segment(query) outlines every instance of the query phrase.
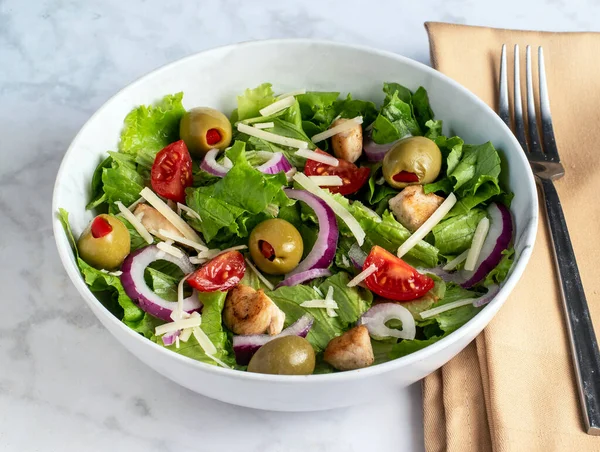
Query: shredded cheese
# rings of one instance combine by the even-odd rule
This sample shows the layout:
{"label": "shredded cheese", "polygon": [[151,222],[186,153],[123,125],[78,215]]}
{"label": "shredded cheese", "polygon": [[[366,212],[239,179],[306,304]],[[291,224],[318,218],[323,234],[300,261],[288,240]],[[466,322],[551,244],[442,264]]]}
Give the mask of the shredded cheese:
{"label": "shredded cheese", "polygon": [[242,133],[262,139],[266,141],[271,142],[282,145],[300,149],[304,149],[308,148],[308,143],[304,141],[296,139],[286,137],[262,130],[242,123],[237,123],[237,129]]}
{"label": "shredded cheese", "polygon": [[209,355],[213,355],[217,353],[217,349],[211,341],[203,330],[198,326],[193,328],[193,334],[196,339],[201,347],[205,352],[205,353]]}
{"label": "shredded cheese", "polygon": [[181,250],[171,245],[174,243],[170,240],[166,241],[157,243],[156,247],[160,250],[177,258],[181,258],[185,255],[184,254]]}
{"label": "shredded cheese", "polygon": [[177,214],[181,215],[182,212],[185,212],[189,217],[194,218],[200,221],[201,221],[201,218],[199,214],[192,209],[185,205],[178,202],[177,205],[178,210]]}
{"label": "shredded cheese", "polygon": [[[334,289],[333,286],[330,286],[326,295],[325,300],[328,301],[334,301],[333,298]],[[326,313],[327,313],[329,317],[337,317],[338,315],[334,309],[330,307],[329,307],[327,308],[326,309]]]}
{"label": "shredded cheese", "polygon": [[250,268],[256,275],[259,279],[269,290],[273,290],[274,289],[274,285],[260,273],[258,269],[252,264],[248,258],[244,258],[247,264]]}
{"label": "shredded cheese", "polygon": [[318,295],[322,297],[324,297],[324,295],[320,289],[316,286],[313,286],[313,288]]}
{"label": "shredded cheese", "polygon": [[263,123],[257,123],[253,125],[255,128],[260,129],[272,128],[275,126],[274,122],[267,122]]}
{"label": "shredded cheese", "polygon": [[336,135],[347,131],[353,128],[358,124],[359,125],[363,123],[362,115],[354,118],[346,120],[338,125],[331,128],[327,130],[317,134],[310,139],[315,143],[325,140]]}
{"label": "shredded cheese", "polygon": [[402,257],[415,246],[440,222],[456,203],[457,199],[453,192],[452,192],[436,210],[399,248],[398,247],[397,256],[401,258]]}
{"label": "shredded cheese", "polygon": [[301,95],[306,93],[306,89],[298,89],[300,90],[296,90],[285,93],[278,96],[278,99],[282,99],[288,97],[294,96]]}
{"label": "shredded cheese", "polygon": [[288,96],[277,101],[259,110],[259,113],[263,116],[268,116],[274,114],[291,106],[294,104],[295,100],[294,96]]}
{"label": "shredded cheese", "polygon": [[201,323],[201,317],[191,317],[186,319],[182,319],[172,322],[157,326],[155,329],[156,336],[161,336],[165,334],[171,333],[188,328],[192,328],[199,327]]}
{"label": "shredded cheese", "polygon": [[300,304],[301,307],[310,308],[325,308],[338,309],[338,306],[335,300],[313,299],[315,300],[306,300]]}
{"label": "shredded cheese", "polygon": [[469,252],[469,248],[462,253],[450,261],[444,266],[442,268],[443,270],[448,271],[453,270],[461,263],[467,259],[467,256]]}
{"label": "shredded cheese", "polygon": [[489,230],[490,222],[488,218],[484,217],[478,224],[473,237],[471,246],[468,252],[464,267],[465,270],[470,271],[474,270],[482,249],[484,242]]}
{"label": "shredded cheese", "polygon": [[140,235],[148,244],[153,244],[154,240],[151,235],[138,218],[128,209],[120,201],[116,201],[115,203],[119,209],[124,218],[129,221],[134,228]]}
{"label": "shredded cheese", "polygon": [[475,298],[459,300],[449,303],[424,311],[420,313],[421,318],[426,319],[437,315],[443,312],[467,305],[472,304],[478,299]]}
{"label": "shredded cheese", "polygon": [[353,287],[358,285],[359,284],[371,275],[376,272],[378,268],[375,264],[371,264],[371,265],[357,275],[350,281],[348,282],[347,286],[349,287]]}
{"label": "shredded cheese", "polygon": [[320,188],[317,184],[310,180],[305,174],[299,172],[295,174],[293,179],[300,184],[303,188],[323,200],[348,227],[356,239],[359,246],[363,245],[366,234],[352,214],[332,197],[329,193]]}
{"label": "shredded cheese", "polygon": [[195,249],[199,251],[208,251],[209,249],[208,247],[199,244],[195,242],[180,236],[178,236],[169,231],[163,229],[159,229],[158,234],[163,237],[172,241],[178,243],[188,246]]}
{"label": "shredded cheese", "polygon": [[328,175],[326,176],[322,176],[316,175],[318,176],[308,176],[313,181],[319,186],[343,186],[343,181],[341,177],[336,175],[332,176]]}
{"label": "shredded cheese", "polygon": [[179,319],[184,318],[184,312],[185,312],[183,307],[184,301],[184,297],[183,288],[185,281],[189,275],[185,275],[184,278],[182,278],[178,284],[177,291],[178,298],[177,301],[177,308],[178,314],[181,318]]}
{"label": "shredded cheese", "polygon": [[192,334],[192,328],[189,328],[182,330],[179,336],[178,336],[181,341],[183,342],[187,342],[191,336]]}
{"label": "shredded cheese", "polygon": [[295,155],[329,165],[335,167],[339,166],[339,161],[335,157],[328,155],[305,149],[301,149],[297,151],[296,150]]}
{"label": "shredded cheese", "polygon": [[284,174],[286,174],[286,178],[288,182],[291,182],[293,180],[293,176],[297,173],[297,170],[294,166],[293,168],[289,170],[289,171]]}
{"label": "shredded cheese", "polygon": [[195,265],[200,265],[205,263],[210,259],[205,258],[201,258],[196,256],[193,256],[189,258],[190,262],[191,263]]}
{"label": "shredded cheese", "polygon": [[175,342],[177,350],[179,347],[180,349],[180,339],[179,334],[177,337],[176,335]]}
{"label": "shredded cheese", "polygon": [[195,231],[165,203],[151,190],[146,186],[140,193],[144,198],[150,204],[156,209],[178,230],[182,233],[184,237],[195,242],[205,245],[204,243]]}

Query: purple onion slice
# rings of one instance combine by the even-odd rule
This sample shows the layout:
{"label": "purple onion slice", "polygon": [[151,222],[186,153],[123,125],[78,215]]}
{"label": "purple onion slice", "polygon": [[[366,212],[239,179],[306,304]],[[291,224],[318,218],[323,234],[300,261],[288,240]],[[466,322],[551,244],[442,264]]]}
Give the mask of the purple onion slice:
{"label": "purple onion slice", "polygon": [[290,198],[305,202],[315,212],[318,222],[319,232],[314,245],[309,254],[299,264],[293,271],[286,275],[286,279],[294,275],[313,269],[325,269],[329,267],[333,261],[336,251],[339,234],[335,213],[323,200],[305,190],[291,189],[284,189],[286,195]]}
{"label": "purple onion slice", "polygon": [[[186,255],[180,258],[162,252],[154,245],[149,245],[130,254],[125,259],[121,268],[121,281],[126,294],[145,312],[164,321],[171,322],[171,312],[177,307],[177,302],[167,301],[152,291],[145,281],[144,276],[145,269],[153,262],[160,260],[165,260],[176,265],[186,274],[193,272],[194,268]],[[203,305],[198,298],[197,292],[194,288],[191,295],[183,300],[183,310],[187,312],[200,311]]]}

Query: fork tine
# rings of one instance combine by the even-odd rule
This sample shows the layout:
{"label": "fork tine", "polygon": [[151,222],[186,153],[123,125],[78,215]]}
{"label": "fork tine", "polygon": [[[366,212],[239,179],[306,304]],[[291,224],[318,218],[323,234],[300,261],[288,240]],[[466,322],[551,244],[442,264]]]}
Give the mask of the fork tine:
{"label": "fork tine", "polygon": [[527,142],[525,132],[525,127],[523,115],[520,79],[520,54],[519,45],[515,43],[514,50],[514,91],[513,98],[514,100],[513,104],[515,123],[515,130],[514,132],[523,150],[528,151]]}
{"label": "fork tine", "polygon": [[542,150],[540,144],[540,140],[537,125],[532,76],[531,49],[528,44],[526,47],[526,77],[527,99],[527,110],[529,134],[530,151],[534,154],[542,155]]}
{"label": "fork tine", "polygon": [[539,79],[540,101],[540,109],[543,143],[544,151],[550,161],[560,162],[558,151],[556,145],[551,116],[544,61],[543,50],[541,46],[538,49],[538,63]]}
{"label": "fork tine", "polygon": [[504,43],[502,47],[501,57],[500,72],[499,95],[499,103],[498,107],[499,115],[506,125],[510,128],[510,115],[508,97],[507,67],[506,58],[506,46]]}

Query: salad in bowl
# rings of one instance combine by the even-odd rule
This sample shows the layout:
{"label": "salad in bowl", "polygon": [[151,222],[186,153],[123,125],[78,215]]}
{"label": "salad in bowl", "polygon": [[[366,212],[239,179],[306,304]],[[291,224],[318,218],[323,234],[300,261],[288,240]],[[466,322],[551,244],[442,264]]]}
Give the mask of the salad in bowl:
{"label": "salad in bowl", "polygon": [[441,119],[436,119],[424,87],[414,91],[392,81],[382,86],[385,97],[381,105],[346,93],[302,90],[279,94],[268,82],[239,94],[233,112],[198,106],[185,111],[182,93],[170,94],[154,105],[136,107],[125,118],[117,151],[110,151],[91,176],[91,197],[87,206],[96,215],[80,235],[73,236],[67,210],[58,211],[85,282],[109,311],[135,332],[175,353],[216,366],[263,374],[304,375],[361,369],[405,356],[439,341],[472,319],[495,295],[513,265],[513,222],[509,208],[513,195],[500,183],[502,158],[491,142],[467,144],[459,136],[443,135]]}

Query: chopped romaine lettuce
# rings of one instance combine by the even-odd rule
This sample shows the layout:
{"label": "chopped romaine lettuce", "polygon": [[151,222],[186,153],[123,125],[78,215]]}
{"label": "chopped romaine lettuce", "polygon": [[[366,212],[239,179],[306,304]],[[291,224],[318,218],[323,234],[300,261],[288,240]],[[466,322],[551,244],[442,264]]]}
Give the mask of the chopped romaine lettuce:
{"label": "chopped romaine lettuce", "polygon": [[246,89],[243,95],[237,97],[237,116],[236,120],[241,121],[250,118],[256,117],[260,115],[259,110],[269,105],[275,101],[271,83],[265,83],[253,89]]}
{"label": "chopped romaine lettuce", "polygon": [[458,255],[470,247],[476,228],[479,223],[486,215],[485,211],[481,209],[475,208],[464,214],[448,218],[439,223],[433,228],[434,242],[435,246],[439,249],[440,253],[447,256],[452,255]]}
{"label": "chopped romaine lettuce", "polygon": [[199,214],[202,220],[190,219],[190,224],[196,229],[202,233],[206,241],[210,242],[216,240],[220,243],[229,243],[238,239],[247,237],[255,225],[264,220],[274,216],[266,210],[268,205],[273,204],[279,207],[292,204],[283,191],[282,187],[288,183],[285,174],[266,175],[255,169],[246,161],[243,142],[236,142],[232,148],[228,151],[228,155],[234,164],[233,168],[221,179],[213,185],[187,190],[187,205]]}
{"label": "chopped romaine lettuce", "polygon": [[119,211],[114,202],[121,201],[126,207],[139,199],[141,190],[145,187],[144,179],[138,172],[132,156],[123,153],[109,152],[111,159],[111,166],[103,168],[102,175],[103,188],[109,208],[109,212],[116,213]]}
{"label": "chopped romaine lettuce", "polygon": [[323,351],[331,339],[341,334],[363,314],[370,307],[372,300],[372,294],[360,288],[349,288],[345,285],[350,281],[349,275],[343,271],[325,280],[318,286],[319,290],[325,294],[331,285],[334,289],[334,299],[338,304],[337,317],[329,317],[324,308],[306,308],[299,306],[304,301],[323,298],[312,286],[300,285],[289,287],[282,287],[267,294],[286,315],[285,326],[289,326],[305,314],[311,315],[315,320],[307,338],[317,352]]}
{"label": "chopped romaine lettuce", "polygon": [[158,152],[169,144],[179,139],[179,124],[185,110],[182,104],[183,92],[164,96],[162,100],[151,106],[141,106],[134,109],[126,116],[119,145],[119,151],[134,156],[135,162],[144,167],[150,169]]}
{"label": "chopped romaine lettuce", "polygon": [[515,251],[512,247],[502,252],[502,258],[498,265],[487,275],[484,281],[484,286],[488,286],[501,283],[505,280],[508,275],[509,271],[513,264]]}

